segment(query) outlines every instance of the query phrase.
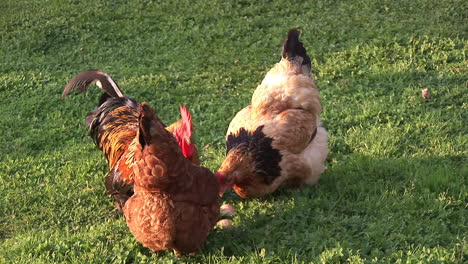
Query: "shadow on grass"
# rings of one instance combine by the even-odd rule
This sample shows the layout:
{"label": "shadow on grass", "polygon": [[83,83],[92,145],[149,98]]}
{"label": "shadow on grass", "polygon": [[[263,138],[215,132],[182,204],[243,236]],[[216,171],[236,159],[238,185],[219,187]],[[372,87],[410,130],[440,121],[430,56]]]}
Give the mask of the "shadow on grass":
{"label": "shadow on grass", "polygon": [[467,183],[462,174],[468,172],[462,161],[467,157],[459,156],[417,158],[385,158],[381,159],[355,154],[350,157],[349,162],[330,166],[317,185],[296,190],[292,189],[281,190],[265,198],[253,200],[243,200],[231,194],[223,200],[236,206],[240,214],[235,217],[236,229],[231,231],[215,230],[210,236],[204,253],[213,254],[220,251],[226,257],[241,258],[245,257],[273,259],[277,257],[308,261],[320,258],[326,251],[343,261],[354,254],[368,259],[377,258],[384,258],[406,253],[416,249],[442,247],[450,251],[460,242],[463,232],[463,186]]}

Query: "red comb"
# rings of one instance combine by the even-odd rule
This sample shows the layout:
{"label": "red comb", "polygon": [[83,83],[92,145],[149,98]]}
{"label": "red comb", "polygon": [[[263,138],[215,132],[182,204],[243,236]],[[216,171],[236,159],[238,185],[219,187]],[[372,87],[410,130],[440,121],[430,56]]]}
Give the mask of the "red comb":
{"label": "red comb", "polygon": [[191,136],[193,130],[192,121],[191,115],[186,106],[183,105],[179,106],[179,107],[182,119],[182,121],[187,132],[191,133],[190,134]]}

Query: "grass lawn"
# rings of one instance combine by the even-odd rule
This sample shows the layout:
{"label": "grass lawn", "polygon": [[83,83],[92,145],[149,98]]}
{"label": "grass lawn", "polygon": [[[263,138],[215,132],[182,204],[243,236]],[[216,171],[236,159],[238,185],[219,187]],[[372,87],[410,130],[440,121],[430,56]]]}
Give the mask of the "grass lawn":
{"label": "grass lawn", "polygon": [[[0,206],[0,263],[386,263],[466,263],[468,254],[467,237],[468,121],[468,1],[450,0],[263,1],[211,1],[92,0],[3,0],[0,4]],[[72,76],[91,67],[110,73],[128,96],[152,104],[163,121],[170,123],[178,118],[178,104],[186,104],[193,114],[196,140],[204,166],[216,171],[224,156],[224,134],[235,113],[248,104],[254,90],[270,67],[280,59],[282,40],[289,28],[299,28],[311,58],[323,107],[322,119],[329,132],[330,151],[326,171],[317,185],[296,190],[283,190],[263,199],[243,200],[231,192],[222,199],[238,208],[234,231],[213,230],[199,256],[177,259],[172,252],[154,254],[137,242],[113,207],[113,200],[105,194],[104,180],[107,170],[106,160],[94,145],[84,124],[85,115],[95,107],[100,93],[95,87],[86,94],[75,94],[64,100],[59,99],[63,88]],[[420,94],[423,88],[430,88],[431,98],[425,101]]]}

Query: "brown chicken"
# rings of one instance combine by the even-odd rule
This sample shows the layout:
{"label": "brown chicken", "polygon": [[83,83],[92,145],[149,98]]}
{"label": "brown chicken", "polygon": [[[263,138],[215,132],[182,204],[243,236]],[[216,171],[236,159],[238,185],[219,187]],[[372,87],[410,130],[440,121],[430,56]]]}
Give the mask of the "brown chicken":
{"label": "brown chicken", "polygon": [[139,129],[134,141],[134,190],[135,194],[126,202],[124,209],[125,219],[130,230],[139,242],[154,251],[173,249],[178,255],[195,253],[201,249],[209,233],[213,228],[219,218],[218,183],[216,177],[206,168],[193,164],[183,156],[174,137],[166,130],[164,125],[154,113],[147,103],[142,103],[139,108]]}
{"label": "brown chicken", "polygon": [[251,104],[238,112],[230,124],[226,136],[227,155],[216,175],[219,180],[221,193],[232,187],[239,196],[246,198],[263,196],[272,192],[282,186],[298,186],[302,184],[313,184],[317,182],[320,175],[325,169],[324,162],[328,153],[327,138],[327,131],[321,126],[320,117],[321,107],[319,93],[316,88],[311,71],[311,61],[303,45],[299,40],[300,32],[293,29],[288,32],[282,48],[282,59],[266,75],[263,81],[256,89],[252,97]]}
{"label": "brown chicken", "polygon": [[[105,183],[108,194],[114,197],[116,208],[122,213],[123,206],[128,199],[133,193],[133,181],[134,173],[133,171],[135,147],[132,142],[136,135],[138,130],[138,110],[140,103],[130,98],[126,98],[115,81],[107,74],[98,70],[91,70],[81,72],[69,81],[63,92],[62,97],[68,95],[72,90],[77,89],[85,92],[93,82],[104,91],[99,100],[99,107],[89,113],[86,119],[86,125],[89,126],[91,136],[95,143],[107,158],[109,167],[109,171]],[[185,106],[180,107],[182,119],[171,125],[167,128],[176,138],[185,157],[195,163],[199,164],[198,154],[192,139],[192,120],[190,114]]]}

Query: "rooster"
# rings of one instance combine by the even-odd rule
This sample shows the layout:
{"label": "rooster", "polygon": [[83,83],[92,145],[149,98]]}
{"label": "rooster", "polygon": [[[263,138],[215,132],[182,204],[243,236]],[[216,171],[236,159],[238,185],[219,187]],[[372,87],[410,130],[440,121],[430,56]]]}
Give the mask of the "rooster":
{"label": "rooster", "polygon": [[174,137],[166,130],[164,125],[147,104],[142,102],[139,107],[138,132],[131,145],[135,147],[133,156],[134,168],[134,194],[126,203],[124,207],[124,214],[128,227],[137,240],[150,249],[154,251],[173,249],[177,255],[182,255],[195,253],[201,249],[209,232],[211,231],[218,220],[220,211],[218,196],[219,189],[217,180],[213,173],[206,168],[194,164],[184,157]]}
{"label": "rooster", "polygon": [[[133,182],[134,174],[133,170],[135,145],[132,143],[138,131],[138,111],[140,103],[133,99],[125,97],[116,82],[107,74],[98,70],[93,69],[79,73],[70,80],[63,91],[62,98],[66,96],[73,90],[78,89],[85,92],[93,82],[104,91],[99,100],[99,106],[88,114],[86,118],[86,124],[90,130],[90,134],[96,144],[106,157],[109,165],[109,172],[106,178],[105,183],[108,194],[114,197],[116,207],[121,214],[125,203],[133,194]],[[192,140],[192,120],[190,114],[185,106],[181,106],[180,109],[182,119],[167,127],[167,128],[177,140],[184,156],[196,164],[199,164],[199,162],[197,150]]]}
{"label": "rooster", "polygon": [[324,169],[324,162],[328,153],[327,134],[320,121],[321,104],[311,71],[311,61],[303,45],[299,40],[300,31],[293,29],[288,32],[282,48],[282,59],[266,75],[263,81],[256,89],[252,97],[251,104],[238,112],[229,125],[226,136],[226,144],[227,154],[216,175],[219,181],[221,194],[226,190],[232,188],[240,197],[247,198],[264,196],[283,186],[297,186],[316,183]]}

